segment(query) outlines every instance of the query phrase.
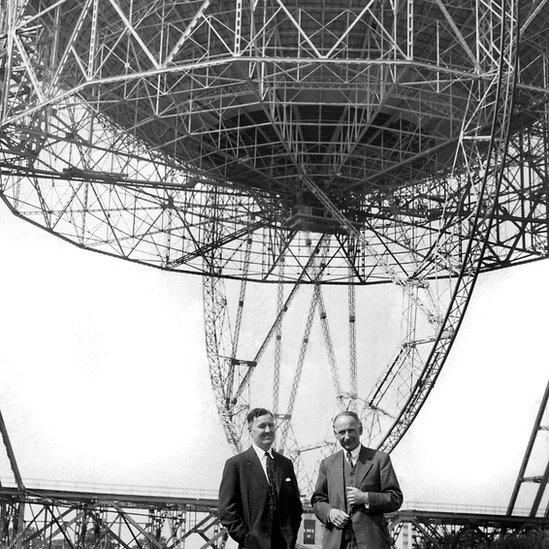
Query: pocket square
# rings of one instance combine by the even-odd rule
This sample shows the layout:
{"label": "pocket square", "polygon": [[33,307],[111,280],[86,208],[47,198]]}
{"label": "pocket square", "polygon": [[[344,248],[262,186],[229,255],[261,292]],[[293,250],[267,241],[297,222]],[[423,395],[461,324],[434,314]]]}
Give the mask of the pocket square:
{"label": "pocket square", "polygon": [[287,482],[291,482],[291,479],[290,478],[286,478],[285,481]]}

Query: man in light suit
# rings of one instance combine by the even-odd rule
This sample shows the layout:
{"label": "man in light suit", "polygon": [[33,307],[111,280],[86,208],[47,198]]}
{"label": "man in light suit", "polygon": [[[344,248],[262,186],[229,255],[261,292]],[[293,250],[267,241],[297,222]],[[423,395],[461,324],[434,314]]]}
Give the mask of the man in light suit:
{"label": "man in light suit", "polygon": [[337,415],[333,422],[334,433],[343,449],[322,461],[319,470],[318,478],[311,501],[316,516],[326,527],[323,549],[390,549],[391,544],[386,520],[383,513],[396,511],[402,503],[402,493],[388,454],[361,446],[360,440],[363,430],[359,417],[353,411],[346,411]]}
{"label": "man in light suit", "polygon": [[289,459],[271,449],[275,438],[275,426],[273,414],[264,408],[253,408],[246,417],[253,444],[249,449],[228,459],[225,465],[219,492],[219,501],[218,514],[221,524],[226,527],[230,536],[239,544],[239,548],[254,549],[293,549],[296,543],[297,535],[301,521],[302,508],[298,486],[292,463]]}

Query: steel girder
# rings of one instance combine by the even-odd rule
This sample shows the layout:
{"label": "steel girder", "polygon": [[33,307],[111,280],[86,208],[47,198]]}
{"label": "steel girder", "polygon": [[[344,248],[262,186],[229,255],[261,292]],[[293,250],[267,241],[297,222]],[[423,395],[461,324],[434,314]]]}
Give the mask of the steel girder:
{"label": "steel girder", "polygon": [[[224,547],[226,535],[217,518],[217,501],[197,498],[175,498],[114,494],[100,494],[38,489],[30,489],[23,495],[15,489],[0,488],[0,544],[5,549],[20,547],[31,549],[176,549],[184,547],[186,542],[199,543],[202,548],[210,547],[217,548]],[[24,504],[24,519],[18,524],[18,509]]]}
{"label": "steel girder", "polygon": [[462,511],[446,512],[426,509],[422,510],[406,509],[390,515],[389,521],[393,542],[406,533],[408,546],[417,549],[467,549],[472,547],[480,549],[503,547],[520,547],[526,549],[545,549],[549,539],[549,521],[545,518],[535,518],[524,516],[512,516],[496,513],[481,513],[474,511]]}
{"label": "steel girder", "polygon": [[[185,498],[81,492],[31,488],[23,498],[15,488],[0,488],[0,525],[2,529],[0,541],[4,549],[11,549],[17,546],[30,549],[179,549],[190,543],[204,549],[208,547],[223,548],[227,534],[216,518],[217,500],[191,497]],[[529,549],[545,548],[549,533],[549,523],[546,518],[508,515],[497,513],[463,509],[444,511],[424,509],[406,509],[388,515],[389,528],[394,542],[406,529],[409,541],[416,544],[412,547],[431,549],[481,547],[504,547],[506,542],[526,543]],[[14,510],[18,503],[25,503],[25,513],[21,529],[14,529]]]}

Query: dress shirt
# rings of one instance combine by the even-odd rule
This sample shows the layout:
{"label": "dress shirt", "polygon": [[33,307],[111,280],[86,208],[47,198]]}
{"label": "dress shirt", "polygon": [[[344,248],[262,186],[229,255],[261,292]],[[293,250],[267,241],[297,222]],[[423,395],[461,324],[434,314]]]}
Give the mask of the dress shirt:
{"label": "dress shirt", "polygon": [[[267,480],[269,483],[269,480],[267,472],[267,464],[266,451],[260,448],[254,444],[252,442],[252,447],[256,453],[258,457]],[[273,453],[271,448],[267,453],[274,459]]]}
{"label": "dress shirt", "polygon": [[[361,449],[360,443],[357,447],[350,452],[351,454],[352,468],[356,465]],[[369,508],[369,494],[365,492],[367,501],[364,504],[365,509],[368,510]],[[336,509],[334,506],[328,513],[328,520],[332,523],[332,514],[331,516],[332,511]],[[344,459],[348,462],[347,456],[347,452],[348,451],[344,450]]]}
{"label": "dress shirt", "polygon": [[[351,451],[351,463],[353,468],[356,464],[360,453],[361,447],[360,443],[355,449]],[[364,504],[364,506],[368,511],[369,507],[369,496],[367,492],[365,492],[367,501]],[[347,459],[347,452],[345,452],[345,459]]]}
{"label": "dress shirt", "polygon": [[[353,468],[356,464],[360,453],[361,445],[359,444],[355,449],[351,451],[351,461],[352,461],[351,465]],[[347,459],[347,451],[345,451],[345,459]]]}

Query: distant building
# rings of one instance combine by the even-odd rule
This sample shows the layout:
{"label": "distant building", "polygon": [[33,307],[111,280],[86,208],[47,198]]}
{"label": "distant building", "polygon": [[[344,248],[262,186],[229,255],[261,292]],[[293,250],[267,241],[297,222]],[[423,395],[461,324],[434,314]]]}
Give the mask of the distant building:
{"label": "distant building", "polygon": [[394,545],[395,549],[411,549],[413,545],[412,546],[413,530],[413,526],[409,523],[404,522],[401,526],[401,528],[397,539]]}
{"label": "distant building", "polygon": [[304,513],[302,522],[298,537],[297,544],[298,548],[301,547],[308,549],[321,549],[324,532],[324,526],[318,520],[313,513],[309,511]]}

